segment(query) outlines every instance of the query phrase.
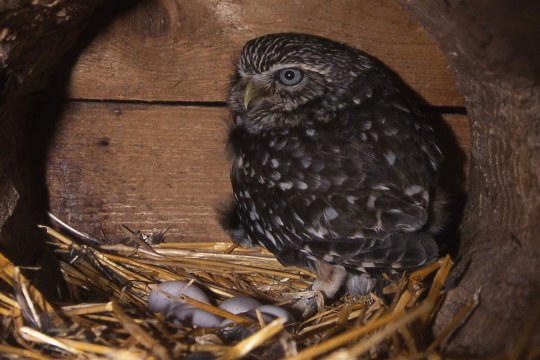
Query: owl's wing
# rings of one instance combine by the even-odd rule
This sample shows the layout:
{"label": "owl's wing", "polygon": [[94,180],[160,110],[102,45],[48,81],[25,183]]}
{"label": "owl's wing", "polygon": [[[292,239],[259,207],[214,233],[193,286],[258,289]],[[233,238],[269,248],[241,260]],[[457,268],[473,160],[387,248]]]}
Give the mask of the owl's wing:
{"label": "owl's wing", "polygon": [[[301,251],[321,258],[330,263],[343,264],[364,272],[380,272],[390,268],[408,269],[420,266],[436,257],[437,253],[436,247],[430,235],[422,230],[427,220],[427,209],[426,205],[416,201],[414,197],[390,189],[386,190],[376,190],[368,195],[358,192],[344,194],[338,193],[323,198],[317,197],[311,202],[305,199],[292,199],[294,218],[294,234],[290,239],[296,238],[296,246]],[[295,205],[302,203],[301,208]]]}
{"label": "owl's wing", "polygon": [[394,270],[413,269],[423,265],[435,259],[437,255],[437,248],[430,234],[423,230],[427,220],[427,205],[416,200],[414,196],[390,189],[386,190],[376,190],[368,195],[361,192],[352,192],[357,195],[336,193],[326,198],[318,198],[311,204],[297,211],[298,217],[303,216],[304,225],[295,229],[301,244],[299,250],[309,255],[319,257],[330,263],[343,265],[361,272],[372,273],[390,272]]}
{"label": "owl's wing", "polygon": [[[374,269],[391,266],[409,268],[419,266],[436,257],[436,247],[430,235],[422,232],[428,220],[431,188],[434,184],[435,155],[431,149],[433,144],[423,139],[405,114],[396,110],[394,123],[360,119],[358,127],[349,127],[337,132],[311,131],[311,141],[301,141],[299,145],[288,140],[283,153],[303,155],[293,159],[288,170],[288,182],[298,191],[285,191],[288,196],[288,212],[293,214],[292,233],[290,237],[300,251],[316,255],[334,263],[341,263],[359,268],[370,267]],[[382,113],[377,119],[385,118]]]}
{"label": "owl's wing", "polygon": [[329,263],[346,266],[348,268],[352,268],[360,272],[373,274],[380,273],[391,274],[395,271],[400,271],[414,269],[419,267],[436,259],[438,252],[436,244],[431,236],[423,231],[419,233],[401,233],[389,234],[382,238],[333,239],[333,241],[313,239],[304,246],[305,252],[320,258]]}

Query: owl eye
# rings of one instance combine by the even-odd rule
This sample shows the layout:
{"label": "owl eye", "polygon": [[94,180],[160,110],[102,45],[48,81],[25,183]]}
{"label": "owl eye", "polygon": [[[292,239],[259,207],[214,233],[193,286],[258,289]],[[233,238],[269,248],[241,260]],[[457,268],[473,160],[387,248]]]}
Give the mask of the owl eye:
{"label": "owl eye", "polygon": [[278,72],[278,80],[283,84],[287,86],[292,86],[297,84],[301,82],[302,80],[304,75],[302,71],[298,69],[292,68],[286,68],[288,69],[283,69]]}

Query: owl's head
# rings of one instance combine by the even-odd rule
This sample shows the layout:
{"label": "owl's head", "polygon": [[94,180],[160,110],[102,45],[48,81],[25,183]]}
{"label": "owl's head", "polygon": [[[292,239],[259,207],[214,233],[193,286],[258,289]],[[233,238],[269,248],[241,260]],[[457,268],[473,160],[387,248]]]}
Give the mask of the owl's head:
{"label": "owl's head", "polygon": [[358,104],[361,99],[355,98],[355,84],[375,67],[374,60],[365,53],[335,42],[315,36],[289,33],[264,35],[247,42],[242,51],[230,92],[229,105],[238,123],[242,123],[249,131],[255,133],[260,131],[288,127],[316,122],[330,122],[338,111],[353,103]]}

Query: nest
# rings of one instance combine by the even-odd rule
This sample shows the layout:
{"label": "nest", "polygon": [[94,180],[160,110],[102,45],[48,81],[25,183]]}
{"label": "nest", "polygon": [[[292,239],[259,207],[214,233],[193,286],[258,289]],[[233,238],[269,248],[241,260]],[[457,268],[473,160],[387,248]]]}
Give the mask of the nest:
{"label": "nest", "polygon": [[345,296],[330,306],[321,307],[316,315],[303,321],[286,326],[281,319],[266,323],[231,314],[217,307],[186,298],[186,302],[251,329],[248,336],[236,341],[226,341],[219,336],[221,328],[193,328],[177,325],[167,321],[159,314],[149,313],[146,304],[151,287],[156,283],[175,280],[192,281],[211,295],[215,304],[236,295],[248,295],[265,303],[284,306],[305,295],[315,275],[303,269],[282,267],[271,254],[261,249],[248,249],[225,243],[169,243],[149,244],[157,238],[131,234],[135,245],[118,244],[109,245],[85,241],[79,237],[71,238],[49,227],[43,227],[50,236],[50,243],[59,255],[61,267],[71,300],[70,304],[50,303],[25,278],[18,268],[0,254],[0,277],[11,289],[0,294],[0,312],[2,319],[0,332],[0,353],[9,358],[45,359],[58,358],[72,358],[170,359],[201,356],[214,359],[267,358],[307,359],[317,357],[329,359],[380,358],[440,358],[440,350],[455,328],[459,326],[477,304],[476,297],[466,303],[454,320],[436,337],[430,337],[430,328],[444,295],[443,286],[453,263],[448,256],[404,277],[400,281],[385,288],[385,300],[372,294],[357,302]]}

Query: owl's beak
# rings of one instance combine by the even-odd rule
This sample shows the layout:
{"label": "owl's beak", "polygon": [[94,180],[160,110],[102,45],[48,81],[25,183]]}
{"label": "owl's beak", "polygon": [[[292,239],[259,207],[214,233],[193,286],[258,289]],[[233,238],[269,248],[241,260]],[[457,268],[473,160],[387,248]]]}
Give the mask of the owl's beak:
{"label": "owl's beak", "polygon": [[255,92],[254,92],[252,83],[253,82],[249,81],[246,86],[244,90],[244,108],[247,109],[250,101],[251,101],[253,97]]}
{"label": "owl's beak", "polygon": [[249,104],[255,100],[266,95],[265,85],[259,81],[255,79],[250,79],[244,89],[244,105],[245,109],[248,109]]}

